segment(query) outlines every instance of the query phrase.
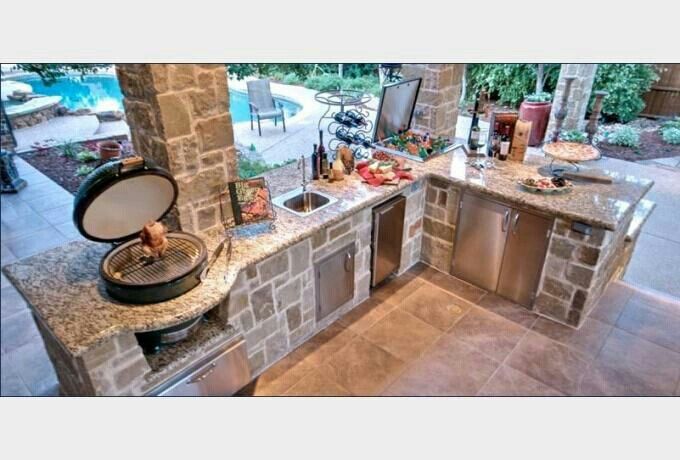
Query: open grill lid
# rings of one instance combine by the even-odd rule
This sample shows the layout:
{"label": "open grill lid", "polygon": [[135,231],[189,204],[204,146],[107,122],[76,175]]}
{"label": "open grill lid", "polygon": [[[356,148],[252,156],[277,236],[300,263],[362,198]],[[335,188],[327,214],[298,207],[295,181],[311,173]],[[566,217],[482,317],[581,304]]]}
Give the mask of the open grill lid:
{"label": "open grill lid", "polygon": [[376,118],[376,123],[373,136],[373,142],[379,142],[391,137],[396,133],[410,128],[422,79],[416,78],[414,79],[400,81],[383,87]]}
{"label": "open grill lid", "polygon": [[146,222],[160,220],[173,208],[178,195],[178,187],[176,181],[168,171],[141,157],[132,157],[103,164],[93,171],[80,186],[75,198],[73,215],[74,223],[82,235],[91,240],[101,242],[121,242],[138,236]]}

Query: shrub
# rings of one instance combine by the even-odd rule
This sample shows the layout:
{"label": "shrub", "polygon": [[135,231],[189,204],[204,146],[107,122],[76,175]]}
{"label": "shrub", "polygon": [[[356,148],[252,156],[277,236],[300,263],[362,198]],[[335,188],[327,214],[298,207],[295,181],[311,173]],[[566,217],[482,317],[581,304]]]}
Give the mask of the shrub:
{"label": "shrub", "polygon": [[337,89],[342,87],[343,79],[339,75],[327,74],[322,75],[312,76],[307,78],[304,83],[304,86],[318,91],[325,91]]}
{"label": "shrub", "polygon": [[79,148],[77,144],[70,141],[68,141],[60,147],[60,155],[69,158],[74,158],[79,151]]}
{"label": "shrub", "polygon": [[95,168],[91,166],[86,165],[82,165],[77,168],[75,175],[80,177],[85,176],[91,173]]}
{"label": "shrub", "polygon": [[[468,64],[466,68],[466,94],[471,97],[482,89],[486,89],[490,94],[491,98],[502,104],[507,104],[517,108],[526,95],[534,93],[536,89],[537,64]],[[549,92],[555,91],[560,68],[560,64],[545,64],[544,69],[544,89]]]}
{"label": "shrub", "polygon": [[281,82],[283,81],[286,75],[283,72],[277,71],[273,72],[269,75],[270,80],[274,81]]}
{"label": "shrub", "polygon": [[528,95],[525,97],[525,101],[530,102],[548,102],[552,101],[552,93],[542,92],[540,93],[535,93]]}
{"label": "shrub", "polygon": [[[602,113],[607,120],[626,123],[636,118],[644,107],[643,94],[649,90],[653,82],[659,78],[653,65],[647,64],[599,64],[596,73],[593,86],[593,90],[603,90],[609,92],[603,101]],[[591,96],[591,108],[595,96]]]}
{"label": "shrub", "polygon": [[301,77],[294,73],[289,73],[285,75],[281,81],[285,84],[292,85],[300,85],[303,83],[303,79]]}
{"label": "shrub", "polygon": [[665,121],[662,125],[661,128],[662,131],[671,128],[680,129],[680,117],[677,117],[672,120]]}
{"label": "shrub", "polygon": [[262,175],[264,173],[270,170],[295,162],[297,160],[293,159],[289,160],[283,163],[279,163],[271,165],[263,161],[249,159],[239,154],[238,162],[239,170],[239,175],[241,179],[246,179]]}
{"label": "shrub", "polygon": [[79,161],[84,163],[94,161],[99,159],[99,156],[97,152],[89,150],[82,150],[76,154],[76,159]]}
{"label": "shrub", "polygon": [[560,140],[568,142],[585,143],[587,140],[587,134],[581,131],[575,130],[570,130],[565,132],[561,133]]}
{"label": "shrub", "polygon": [[382,88],[380,84],[377,76],[366,76],[354,78],[341,78],[335,74],[326,74],[322,75],[308,77],[304,82],[304,86],[319,91],[326,91],[340,88],[345,89],[359,90],[374,95],[379,95]]}
{"label": "shrub", "polygon": [[[275,75],[284,77],[291,73],[297,75],[302,81],[309,77],[327,73],[338,73],[338,64],[228,64],[228,73],[240,80],[246,77],[250,76],[271,77]],[[377,76],[378,68],[378,64],[344,64],[343,71],[343,75],[347,78],[352,78],[372,75]]]}
{"label": "shrub", "polygon": [[637,147],[639,144],[639,133],[633,128],[629,126],[624,126],[619,127],[612,132],[607,135],[607,141],[611,144],[629,147]]}
{"label": "shrub", "polygon": [[662,138],[666,143],[674,145],[680,145],[680,128],[674,127],[670,127],[662,130]]}
{"label": "shrub", "polygon": [[342,84],[343,89],[350,89],[363,91],[363,92],[375,95],[379,95],[382,89],[378,77],[364,76],[363,77],[349,78],[344,78]]}

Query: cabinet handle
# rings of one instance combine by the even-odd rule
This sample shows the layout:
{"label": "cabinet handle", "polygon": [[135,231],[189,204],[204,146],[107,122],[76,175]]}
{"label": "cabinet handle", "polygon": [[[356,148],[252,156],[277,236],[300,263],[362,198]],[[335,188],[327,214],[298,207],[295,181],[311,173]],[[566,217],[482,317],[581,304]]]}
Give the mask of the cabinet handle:
{"label": "cabinet handle", "polygon": [[346,255],[345,260],[345,271],[350,273],[351,269],[352,254],[348,252]]}
{"label": "cabinet handle", "polygon": [[512,234],[516,234],[518,223],[520,217],[520,213],[518,211],[515,216],[513,220],[512,233]]}
{"label": "cabinet handle", "polygon": [[510,215],[510,211],[508,210],[506,210],[503,218],[502,227],[502,232],[507,232],[508,228],[509,221]]}
{"label": "cabinet handle", "polygon": [[192,384],[197,383],[203,380],[214,371],[216,367],[216,363],[214,362],[212,363],[211,363],[207,370],[198,376],[191,378],[188,382],[187,380],[187,384]]}

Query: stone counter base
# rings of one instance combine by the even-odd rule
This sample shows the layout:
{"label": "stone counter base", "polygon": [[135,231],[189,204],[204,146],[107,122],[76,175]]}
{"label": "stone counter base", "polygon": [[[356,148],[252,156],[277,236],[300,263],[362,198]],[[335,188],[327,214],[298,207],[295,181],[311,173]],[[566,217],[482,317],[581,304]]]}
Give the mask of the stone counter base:
{"label": "stone counter base", "polygon": [[[621,263],[616,260],[624,250],[624,240],[630,219],[623,223],[616,232],[594,227],[590,236],[572,230],[573,222],[560,218],[555,218],[541,278],[532,310],[552,320],[575,327],[580,325],[597,301],[608,283],[620,270],[615,270]],[[451,269],[459,204],[463,191],[445,181],[431,179],[426,186],[421,257],[422,261],[445,273],[449,273]],[[631,253],[635,241],[625,246]]]}

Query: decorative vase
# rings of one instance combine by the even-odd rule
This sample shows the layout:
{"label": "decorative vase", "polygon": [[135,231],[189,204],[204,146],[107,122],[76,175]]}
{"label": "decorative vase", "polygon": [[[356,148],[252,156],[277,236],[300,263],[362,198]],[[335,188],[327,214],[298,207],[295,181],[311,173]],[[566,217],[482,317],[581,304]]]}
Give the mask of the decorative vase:
{"label": "decorative vase", "polygon": [[528,145],[533,147],[540,145],[544,138],[547,127],[549,122],[552,105],[551,102],[535,102],[523,101],[520,106],[518,119],[531,122],[532,124]]}
{"label": "decorative vase", "polygon": [[116,141],[103,141],[98,143],[98,147],[100,156],[100,161],[103,163],[108,161],[111,159],[120,157],[121,153],[121,145]]}

